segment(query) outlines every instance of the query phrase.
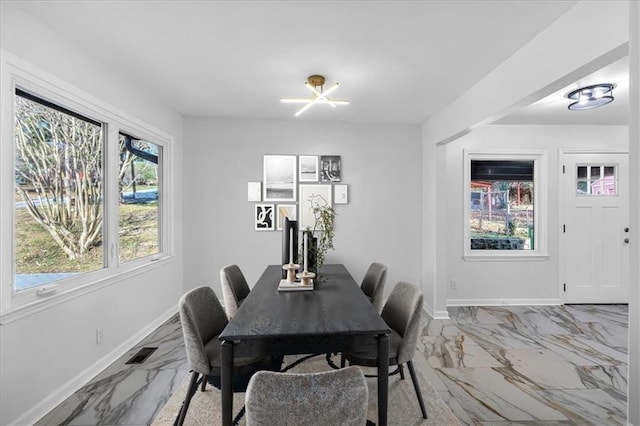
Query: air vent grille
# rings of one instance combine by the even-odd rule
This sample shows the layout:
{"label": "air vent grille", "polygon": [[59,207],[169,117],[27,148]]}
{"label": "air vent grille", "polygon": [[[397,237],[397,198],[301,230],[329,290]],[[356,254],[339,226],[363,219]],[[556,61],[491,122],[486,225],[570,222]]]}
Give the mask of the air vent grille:
{"label": "air vent grille", "polygon": [[126,362],[126,364],[140,364],[144,363],[149,356],[159,348],[156,347],[144,347],[138,351],[133,357]]}

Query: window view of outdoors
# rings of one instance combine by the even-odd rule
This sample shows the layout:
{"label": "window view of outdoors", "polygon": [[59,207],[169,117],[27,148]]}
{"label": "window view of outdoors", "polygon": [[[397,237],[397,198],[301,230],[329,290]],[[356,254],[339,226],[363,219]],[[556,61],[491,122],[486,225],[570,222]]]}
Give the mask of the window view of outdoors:
{"label": "window view of outdoors", "polygon": [[120,219],[119,240],[119,259],[120,263],[159,253],[160,249],[160,243],[159,188],[159,162],[161,149],[159,145],[147,141],[137,140],[127,135],[120,134],[120,173],[119,177],[120,189],[119,215]]}
{"label": "window view of outdoors", "polygon": [[14,232],[15,258],[14,291],[20,291],[49,283],[75,275],[98,270],[107,267],[104,245],[109,234],[118,239],[120,263],[160,253],[159,183],[162,154],[160,145],[119,134],[119,228],[109,230],[104,220],[104,190],[107,183],[104,170],[105,125],[24,91],[17,89],[15,99],[15,224]]}
{"label": "window view of outdoors", "polygon": [[534,161],[485,161],[471,160],[470,205],[470,242],[472,250],[534,250],[534,190],[533,179]]}
{"label": "window view of outdoors", "polygon": [[21,91],[16,91],[15,102],[15,275],[14,286],[16,291],[57,280],[78,273],[99,269],[104,266],[102,241],[103,234],[103,129],[101,123],[81,116]]}

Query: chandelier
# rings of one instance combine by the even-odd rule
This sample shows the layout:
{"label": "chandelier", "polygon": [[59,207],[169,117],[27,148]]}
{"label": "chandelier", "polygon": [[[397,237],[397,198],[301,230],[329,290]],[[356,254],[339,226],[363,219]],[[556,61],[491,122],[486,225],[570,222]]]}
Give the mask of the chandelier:
{"label": "chandelier", "polygon": [[315,105],[320,104],[328,105],[334,108],[338,105],[345,105],[349,104],[349,100],[343,99],[332,99],[327,96],[335,91],[339,86],[337,82],[332,86],[324,91],[325,77],[320,75],[310,75],[304,85],[312,92],[312,98],[282,98],[279,100],[283,103],[287,103],[304,104],[304,106],[295,113],[294,116],[298,116],[308,109]]}

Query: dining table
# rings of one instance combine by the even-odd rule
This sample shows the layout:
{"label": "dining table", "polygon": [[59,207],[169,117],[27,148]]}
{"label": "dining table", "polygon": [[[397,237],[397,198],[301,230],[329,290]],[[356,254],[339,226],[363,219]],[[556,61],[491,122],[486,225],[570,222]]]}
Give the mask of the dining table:
{"label": "dining table", "polygon": [[282,265],[270,265],[265,270],[219,337],[221,344],[221,398],[222,424],[228,426],[232,424],[234,357],[350,352],[368,350],[377,352],[377,381],[378,425],[387,425],[389,350],[389,327],[342,263],[322,266],[314,281],[313,290],[283,291],[278,290],[282,275]]}

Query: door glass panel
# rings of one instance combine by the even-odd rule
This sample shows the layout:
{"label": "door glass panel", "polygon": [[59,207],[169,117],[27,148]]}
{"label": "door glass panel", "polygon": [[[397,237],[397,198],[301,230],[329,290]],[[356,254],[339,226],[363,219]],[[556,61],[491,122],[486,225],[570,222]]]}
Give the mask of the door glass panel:
{"label": "door glass panel", "polygon": [[617,185],[616,166],[606,165],[592,165],[582,165],[576,166],[576,194],[583,196],[612,196],[617,194]]}
{"label": "door glass panel", "polygon": [[585,179],[587,178],[587,167],[585,166],[578,166],[577,169],[577,176],[580,180],[580,178]]}

